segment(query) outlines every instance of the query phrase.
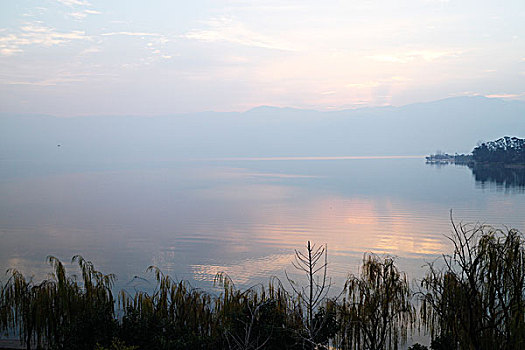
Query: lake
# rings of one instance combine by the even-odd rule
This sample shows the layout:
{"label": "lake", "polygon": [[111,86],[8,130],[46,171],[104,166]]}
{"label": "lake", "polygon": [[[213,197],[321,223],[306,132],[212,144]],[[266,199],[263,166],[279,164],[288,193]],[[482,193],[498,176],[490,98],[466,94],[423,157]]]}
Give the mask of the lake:
{"label": "lake", "polygon": [[[153,264],[174,278],[187,280],[197,287],[211,288],[216,272],[226,272],[239,287],[246,288],[276,275],[282,278],[285,270],[296,276],[292,263],[295,249],[302,249],[307,241],[327,245],[329,265],[328,273],[336,286],[341,286],[348,273],[357,273],[364,252],[395,255],[400,268],[408,273],[410,278],[420,278],[424,272],[423,265],[450,251],[451,247],[445,235],[451,232],[450,209],[456,222],[479,223],[525,229],[525,193],[523,182],[502,179],[501,175],[474,174],[468,167],[426,165],[423,157],[270,157],[252,158],[197,159],[180,161],[134,162],[0,161],[0,269],[16,268],[40,281],[51,270],[45,263],[46,256],[53,255],[68,263],[74,254],[81,254],[103,272],[117,274],[117,288],[136,288],[140,276],[153,280],[144,270]],[[522,171],[517,170],[517,178],[523,179]]]}

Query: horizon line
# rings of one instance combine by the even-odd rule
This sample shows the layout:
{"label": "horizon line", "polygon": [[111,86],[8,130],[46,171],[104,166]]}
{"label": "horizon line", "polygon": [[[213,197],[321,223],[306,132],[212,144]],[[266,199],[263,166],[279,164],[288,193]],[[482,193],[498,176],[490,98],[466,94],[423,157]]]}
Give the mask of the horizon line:
{"label": "horizon line", "polygon": [[265,157],[233,157],[211,158],[204,158],[192,159],[195,161],[282,161],[305,160],[355,160],[378,159],[415,159],[424,158],[424,155],[384,155],[382,156],[287,156]]}
{"label": "horizon line", "polygon": [[433,103],[448,100],[462,98],[473,98],[502,101],[507,102],[512,101],[525,102],[524,98],[513,98],[497,97],[490,95],[480,95],[468,95],[452,96],[425,101],[415,102],[399,105],[367,105],[345,108],[335,109],[315,109],[304,107],[281,106],[264,104],[258,105],[241,111],[235,110],[222,111],[212,110],[161,113],[157,114],[137,114],[125,113],[113,114],[109,113],[87,114],[66,115],[60,114],[29,112],[31,113],[17,112],[0,112],[0,116],[4,116],[8,115],[15,116],[42,116],[62,118],[98,117],[144,117],[148,118],[191,115],[208,113],[225,114],[244,114],[262,108],[272,108],[282,110],[292,110],[308,112],[325,113],[333,113],[349,111],[356,111],[366,109],[401,108],[422,104]]}

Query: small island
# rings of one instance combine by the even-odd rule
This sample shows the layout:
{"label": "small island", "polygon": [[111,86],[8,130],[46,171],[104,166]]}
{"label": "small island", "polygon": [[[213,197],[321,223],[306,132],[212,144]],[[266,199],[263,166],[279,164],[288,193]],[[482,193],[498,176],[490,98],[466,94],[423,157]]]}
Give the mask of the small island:
{"label": "small island", "polygon": [[525,139],[506,136],[494,141],[484,142],[479,144],[473,150],[471,154],[457,154],[452,155],[440,152],[426,157],[427,164],[451,164],[466,165],[470,167],[475,167],[498,166],[508,168],[525,168]]}
{"label": "small island", "polygon": [[473,150],[471,154],[456,154],[452,155],[440,152],[426,157],[427,164],[438,165],[452,164],[466,166],[471,170],[476,181],[483,187],[487,184],[496,184],[497,188],[504,189],[517,189],[521,191],[525,190],[525,139],[505,136],[497,140],[478,144]]}

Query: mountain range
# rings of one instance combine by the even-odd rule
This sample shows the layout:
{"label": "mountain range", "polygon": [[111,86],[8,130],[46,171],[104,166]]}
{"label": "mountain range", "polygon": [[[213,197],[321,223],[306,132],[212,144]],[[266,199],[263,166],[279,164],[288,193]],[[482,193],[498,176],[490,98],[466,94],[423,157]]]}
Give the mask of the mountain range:
{"label": "mountain range", "polygon": [[425,155],[439,150],[451,153],[468,153],[481,141],[497,139],[503,136],[525,137],[525,101],[477,97],[458,97],[397,107],[385,107],[332,111],[321,111],[263,106],[243,112],[209,112],[160,116],[103,116],[59,117],[44,115],[18,115],[0,114],[0,159],[9,160],[53,159],[92,160],[112,161],[117,160],[163,160],[226,157],[326,156],[362,156]]}

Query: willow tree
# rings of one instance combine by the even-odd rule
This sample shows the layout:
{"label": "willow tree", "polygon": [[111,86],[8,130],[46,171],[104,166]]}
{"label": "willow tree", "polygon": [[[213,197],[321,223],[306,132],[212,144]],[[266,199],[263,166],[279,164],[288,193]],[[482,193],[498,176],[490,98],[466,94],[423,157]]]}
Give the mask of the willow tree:
{"label": "willow tree", "polygon": [[277,278],[271,278],[266,289],[261,283],[243,291],[235,288],[232,280],[223,273],[218,273],[215,279],[215,284],[223,288],[222,292],[215,300],[215,316],[218,321],[219,327],[223,330],[227,348],[231,350],[288,349],[301,349],[296,340],[295,331],[302,330],[302,314],[297,313],[296,303],[290,296]]}
{"label": "willow tree", "polygon": [[351,275],[348,279],[346,285],[346,295],[342,302],[338,316],[340,324],[340,333],[338,341],[338,346],[343,349],[367,349],[371,350],[396,349],[400,343],[406,342],[408,332],[411,328],[415,321],[415,311],[411,301],[412,295],[406,275],[398,270],[394,263],[394,259],[389,257],[381,258],[372,254],[366,254],[363,259],[363,263],[360,275]]}
{"label": "willow tree", "polygon": [[476,349],[525,349],[525,246],[523,234],[513,229],[500,230],[486,225],[478,225],[456,224],[452,221],[453,233],[449,238],[455,248],[452,255],[444,255],[439,267],[431,264],[425,277],[422,281],[420,294],[422,320],[437,344],[441,344],[441,348]]}
{"label": "willow tree", "polygon": [[54,268],[50,278],[36,284],[30,279],[26,279],[18,270],[9,270],[10,275],[6,283],[1,290],[0,325],[5,332],[15,331],[19,335],[21,342],[25,344],[27,349],[31,349],[32,344],[36,343],[37,347],[60,348],[93,349],[96,342],[107,343],[111,340],[114,322],[114,304],[111,289],[114,277],[110,275],[105,275],[96,270],[91,263],[76,255],[72,260],[78,262],[83,277],[80,282],[75,278],[67,275],[64,265],[55,257],[48,257],[49,264]]}
{"label": "willow tree", "polygon": [[5,285],[2,286],[1,293],[0,324],[2,331],[7,332],[17,331],[21,342],[26,344],[28,350],[31,349],[32,342],[36,340],[41,344],[45,328],[45,322],[42,318],[42,304],[38,302],[43,301],[38,297],[44,295],[39,291],[39,287],[33,285],[31,280],[27,280],[19,271],[12,269],[7,271],[10,275]]}
{"label": "willow tree", "polygon": [[119,304],[123,310],[120,331],[120,336],[128,343],[138,346],[142,349],[185,349],[195,347],[203,349],[218,348],[222,335],[216,325],[213,312],[213,300],[209,294],[193,288],[185,281],[176,281],[165,275],[156,266],[150,266],[147,270],[154,273],[157,283],[152,293],[137,290],[133,296],[121,291],[119,295]]}

